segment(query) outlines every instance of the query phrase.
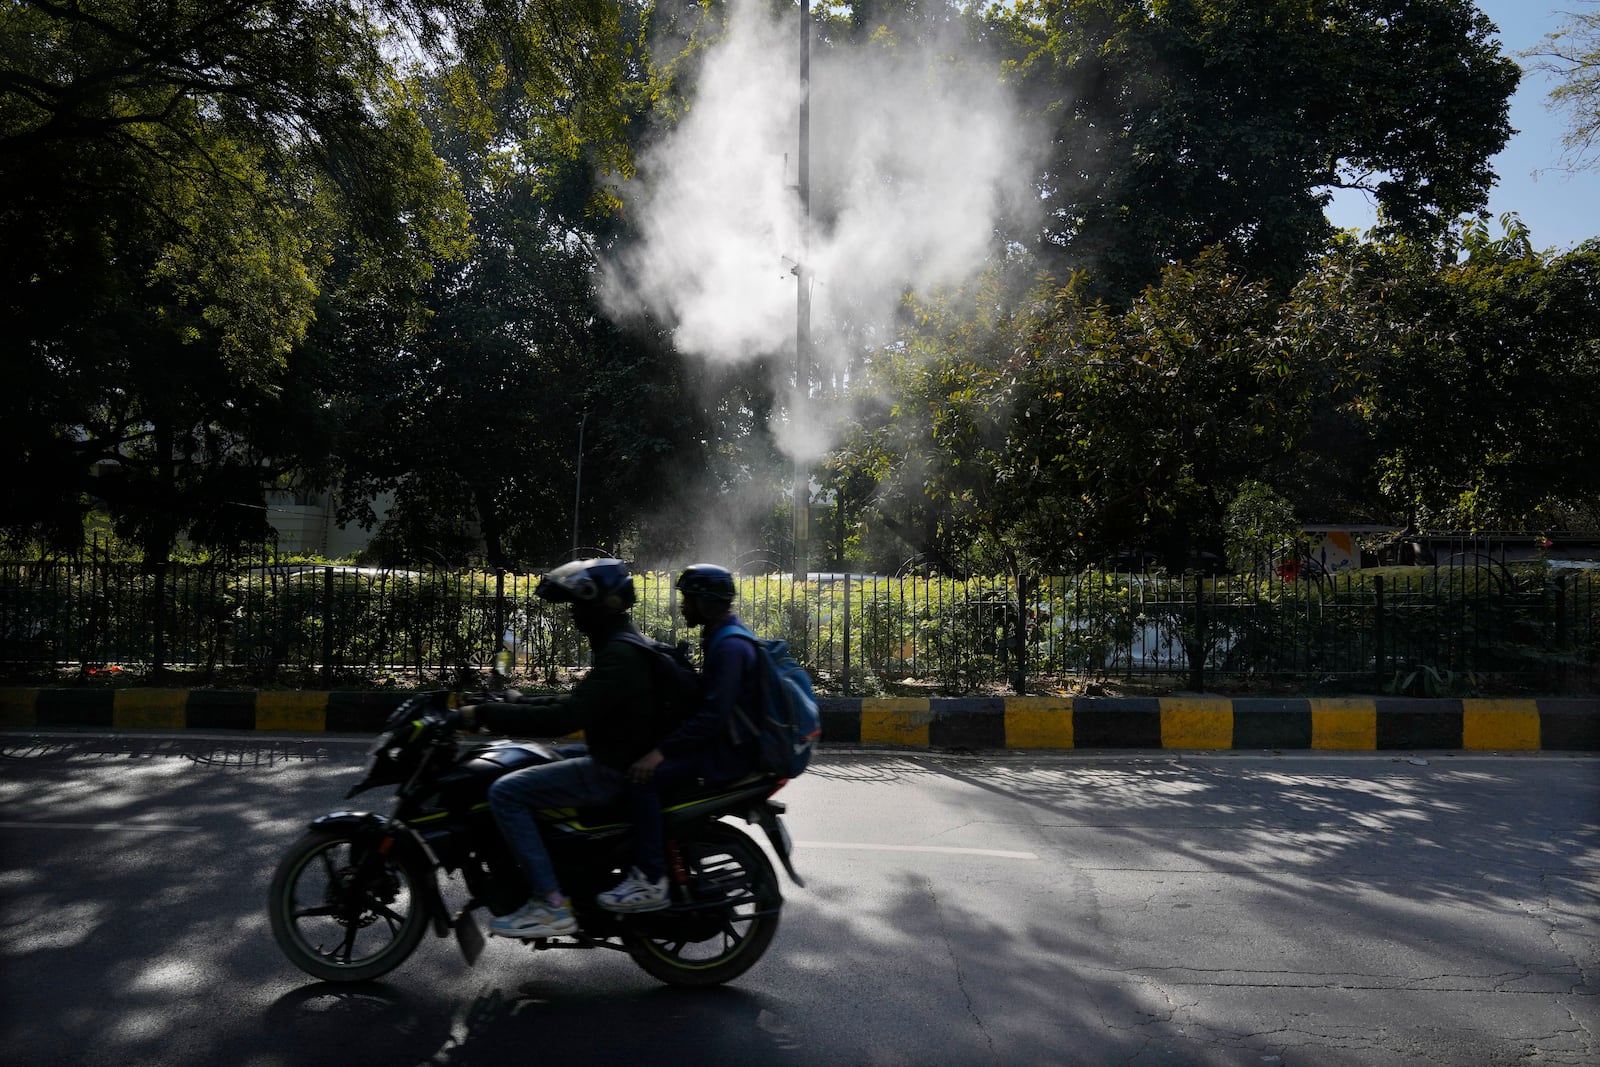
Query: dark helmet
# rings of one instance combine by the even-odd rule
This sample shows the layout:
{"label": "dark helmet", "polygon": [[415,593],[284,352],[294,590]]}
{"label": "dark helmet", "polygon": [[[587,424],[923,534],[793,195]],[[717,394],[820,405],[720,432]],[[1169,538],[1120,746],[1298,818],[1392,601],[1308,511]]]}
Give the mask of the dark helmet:
{"label": "dark helmet", "polygon": [[734,577],[728,569],[714,564],[695,564],[685,569],[678,578],[676,584],[677,589],[684,594],[727,603],[731,603],[736,597],[736,586]]}
{"label": "dark helmet", "polygon": [[535,591],[540,598],[556,603],[592,604],[620,612],[625,611],[635,603],[635,589],[632,577],[623,561],[612,558],[597,558],[572,561],[554,569],[542,577]]}

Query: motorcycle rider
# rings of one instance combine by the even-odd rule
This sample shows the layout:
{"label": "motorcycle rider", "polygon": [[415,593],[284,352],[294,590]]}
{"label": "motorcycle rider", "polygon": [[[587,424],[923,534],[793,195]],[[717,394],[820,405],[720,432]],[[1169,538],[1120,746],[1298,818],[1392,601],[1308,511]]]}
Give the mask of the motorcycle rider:
{"label": "motorcycle rider", "polygon": [[614,912],[656,911],[669,905],[661,792],[692,784],[720,784],[746,777],[757,767],[757,739],[735,722],[735,707],[754,713],[762,706],[756,647],[750,640],[729,638],[710,648],[715,635],[730,626],[742,625],[730,607],[737,593],[734,577],[725,567],[697,563],[684,570],[675,583],[681,597],[680,611],[689,625],[702,627],[702,695],[698,711],[633,763],[628,772],[628,800],[635,836],[635,866],[619,885],[598,895],[598,906]]}
{"label": "motorcycle rider", "polygon": [[543,575],[535,594],[552,603],[570,603],[573,622],[588,639],[593,655],[593,667],[568,695],[475,705],[459,709],[463,725],[534,736],[560,736],[582,728],[589,754],[512,772],[497,780],[488,792],[492,815],[528,879],[532,894],[523,908],[490,921],[492,934],[524,939],[569,935],[578,931],[568,898],[562,893],[533,813],[541,809],[607,804],[621,800],[628,787],[627,769],[652,748],[660,736],[651,653],[636,643],[617,639],[622,633],[638,634],[627,613],[635,601],[634,581],[625,564],[611,557],[572,561]]}

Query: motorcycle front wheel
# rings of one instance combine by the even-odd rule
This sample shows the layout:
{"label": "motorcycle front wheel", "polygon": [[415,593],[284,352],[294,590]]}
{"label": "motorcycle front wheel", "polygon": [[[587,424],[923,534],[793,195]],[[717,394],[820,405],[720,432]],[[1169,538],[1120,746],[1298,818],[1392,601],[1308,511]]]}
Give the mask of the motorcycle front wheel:
{"label": "motorcycle front wheel", "polygon": [[689,902],[676,902],[671,910],[638,915],[636,929],[624,935],[624,942],[633,960],[645,971],[662,982],[677,986],[708,986],[724,983],[744,973],[760,959],[776,934],[782,901],[776,874],[765,853],[746,834],[715,821],[680,838],[679,849],[688,877]]}
{"label": "motorcycle front wheel", "polygon": [[309,831],[289,851],[277,866],[268,894],[269,916],[275,942],[293,964],[308,974],[325,981],[346,982],[368,981],[389,972],[409,957],[425,933],[428,923],[421,886],[433,874],[414,860],[371,856],[367,837],[338,829]]}

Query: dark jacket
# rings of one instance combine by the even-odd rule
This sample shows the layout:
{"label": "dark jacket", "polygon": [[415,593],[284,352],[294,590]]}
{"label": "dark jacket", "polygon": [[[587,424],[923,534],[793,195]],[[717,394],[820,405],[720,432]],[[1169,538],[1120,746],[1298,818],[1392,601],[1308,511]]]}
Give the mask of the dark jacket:
{"label": "dark jacket", "polygon": [[731,615],[713,629],[708,627],[702,639],[703,657],[700,709],[656,746],[668,759],[690,763],[697,769],[697,776],[711,782],[738,779],[755,769],[757,758],[756,740],[752,732],[738,722],[734,707],[742,708],[752,720],[761,708],[761,683],[755,646],[748,640],[738,636],[726,637],[712,649],[712,639],[726,627],[740,624],[737,616]]}
{"label": "dark jacket", "polygon": [[633,643],[613,639],[622,632],[638,632],[625,617],[611,631],[590,638],[594,664],[569,695],[535,700],[530,703],[508,703],[479,705],[479,722],[493,730],[526,736],[555,737],[582,730],[592,758],[617,770],[626,770],[634,761],[654,748],[660,736],[651,652]]}

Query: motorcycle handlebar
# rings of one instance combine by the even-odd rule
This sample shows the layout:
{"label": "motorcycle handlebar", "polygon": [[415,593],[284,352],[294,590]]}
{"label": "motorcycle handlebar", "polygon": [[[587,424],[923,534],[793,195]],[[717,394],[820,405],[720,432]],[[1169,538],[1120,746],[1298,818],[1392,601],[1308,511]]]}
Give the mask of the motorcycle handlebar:
{"label": "motorcycle handlebar", "polygon": [[498,704],[517,704],[525,706],[549,705],[561,701],[563,697],[552,695],[525,695],[515,690],[460,693],[460,708],[432,708],[422,712],[421,720],[431,726],[443,726],[451,733],[459,731],[469,732],[484,728],[482,723],[475,715],[470,726],[464,719],[461,708]]}

